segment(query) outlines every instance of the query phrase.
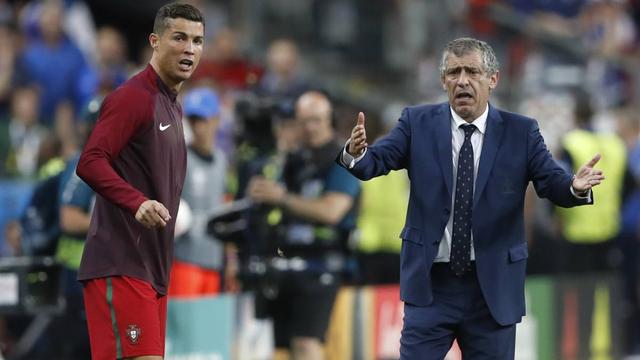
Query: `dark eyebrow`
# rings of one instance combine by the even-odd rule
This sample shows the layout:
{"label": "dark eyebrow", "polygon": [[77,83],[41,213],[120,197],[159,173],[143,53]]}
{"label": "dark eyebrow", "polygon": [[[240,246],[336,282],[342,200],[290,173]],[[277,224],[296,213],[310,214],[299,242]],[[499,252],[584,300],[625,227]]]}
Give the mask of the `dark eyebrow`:
{"label": "dark eyebrow", "polygon": [[[174,31],[171,36],[180,35],[184,36],[188,38],[189,36],[188,34],[182,31]],[[197,35],[193,37],[196,39],[204,39],[204,36],[200,35]]]}

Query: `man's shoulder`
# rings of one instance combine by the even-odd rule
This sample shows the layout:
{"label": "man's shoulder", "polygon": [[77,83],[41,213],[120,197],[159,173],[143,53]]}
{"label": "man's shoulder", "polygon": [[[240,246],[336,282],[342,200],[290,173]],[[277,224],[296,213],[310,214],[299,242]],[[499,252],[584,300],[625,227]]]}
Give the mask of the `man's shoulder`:
{"label": "man's shoulder", "polygon": [[145,77],[144,70],[134,75],[117,88],[114,92],[118,91],[128,93],[132,93],[136,94],[140,96],[147,96],[152,97],[157,91],[157,89],[153,87]]}
{"label": "man's shoulder", "polygon": [[132,106],[138,106],[150,103],[153,99],[155,95],[154,89],[144,82],[139,80],[137,75],[136,75],[118,87],[105,98],[105,102],[111,102],[115,101],[128,103]]}
{"label": "man's shoulder", "polygon": [[441,103],[437,104],[424,104],[409,106],[404,109],[401,117],[401,121],[404,119],[408,124],[423,123],[431,123],[431,120],[437,119],[441,119],[446,116],[447,112],[449,111],[449,107],[448,103]]}
{"label": "man's shoulder", "polygon": [[439,115],[443,112],[448,111],[449,107],[448,103],[444,102],[445,103],[427,104],[422,104],[405,107],[405,111],[408,112],[411,116],[422,115],[429,115],[427,116],[435,115]]}

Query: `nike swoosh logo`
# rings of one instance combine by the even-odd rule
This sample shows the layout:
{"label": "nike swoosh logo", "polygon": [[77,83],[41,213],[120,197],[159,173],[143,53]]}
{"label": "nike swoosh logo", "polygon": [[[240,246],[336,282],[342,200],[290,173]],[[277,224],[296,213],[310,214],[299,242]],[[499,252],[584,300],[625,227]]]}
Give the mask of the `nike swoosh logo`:
{"label": "nike swoosh logo", "polygon": [[171,126],[171,124],[163,125],[161,122],[159,125],[159,129],[160,131],[164,131]]}

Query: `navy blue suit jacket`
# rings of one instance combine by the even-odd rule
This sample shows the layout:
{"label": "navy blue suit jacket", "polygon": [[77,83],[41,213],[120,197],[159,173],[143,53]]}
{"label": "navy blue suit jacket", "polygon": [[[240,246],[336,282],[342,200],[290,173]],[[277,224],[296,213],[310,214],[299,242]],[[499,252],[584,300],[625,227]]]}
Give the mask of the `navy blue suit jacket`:
{"label": "navy blue suit jacket", "polygon": [[[473,204],[472,227],[477,272],[480,285],[491,313],[498,323],[506,325],[518,322],[525,313],[524,288],[526,261],[528,253],[524,232],[523,206],[527,184],[532,181],[538,196],[549,199],[558,206],[568,207],[586,204],[587,200],[575,198],[571,192],[572,174],[566,172],[555,162],[547,149],[537,123],[534,119],[503,111],[490,106],[475,187]],[[451,116],[449,103],[409,107],[404,110],[397,126],[384,137],[368,148],[366,154],[349,172],[363,180],[386,174],[391,170],[406,168],[410,177],[411,191],[405,225],[400,235],[402,239],[400,288],[402,301],[421,306],[429,305],[433,298],[430,282],[430,271],[451,212],[453,179]]]}

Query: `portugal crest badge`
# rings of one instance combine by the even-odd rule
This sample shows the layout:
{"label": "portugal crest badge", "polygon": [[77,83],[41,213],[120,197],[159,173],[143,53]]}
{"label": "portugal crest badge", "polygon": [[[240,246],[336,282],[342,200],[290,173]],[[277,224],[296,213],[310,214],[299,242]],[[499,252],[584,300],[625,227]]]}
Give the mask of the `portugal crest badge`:
{"label": "portugal crest badge", "polygon": [[131,344],[136,344],[139,340],[142,334],[142,330],[138,327],[135,325],[128,325],[127,329],[126,330],[126,335],[129,340]]}

